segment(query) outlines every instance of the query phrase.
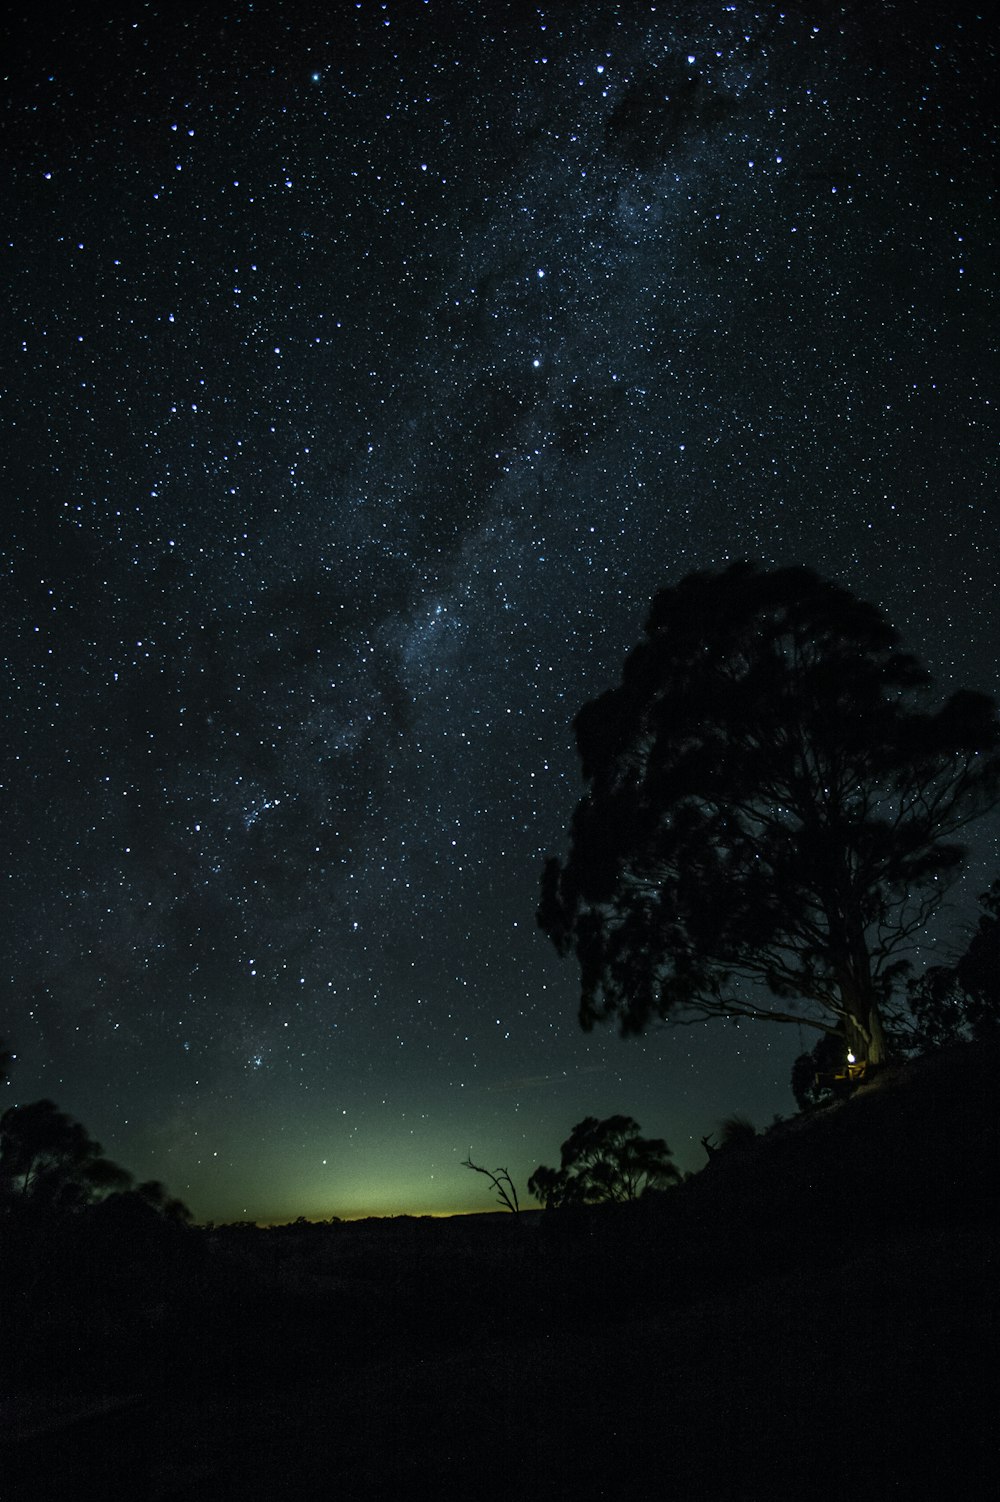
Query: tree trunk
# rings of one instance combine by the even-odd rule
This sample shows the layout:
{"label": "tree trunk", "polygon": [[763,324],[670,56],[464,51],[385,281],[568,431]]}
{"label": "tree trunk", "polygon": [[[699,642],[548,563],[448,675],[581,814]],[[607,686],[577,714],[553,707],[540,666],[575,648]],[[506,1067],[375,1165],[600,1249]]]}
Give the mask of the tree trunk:
{"label": "tree trunk", "polygon": [[858,916],[855,922],[844,925],[845,962],[840,974],[840,995],[845,1014],[845,1032],[848,1049],[854,1054],[857,1062],[877,1067],[886,1062],[887,1054],[885,1034],[873,983],[871,958],[862,921]]}
{"label": "tree trunk", "polygon": [[877,1003],[873,1000],[866,1005],[858,998],[852,998],[852,1004],[848,1003],[849,1014],[846,1019],[845,1033],[848,1048],[858,1062],[864,1062],[871,1066],[880,1066],[887,1061],[887,1046],[881,1016]]}
{"label": "tree trunk", "polygon": [[877,1003],[872,1003],[868,1019],[869,1031],[869,1043],[868,1062],[873,1065],[882,1065],[887,1061],[888,1053],[886,1040],[879,1008]]}

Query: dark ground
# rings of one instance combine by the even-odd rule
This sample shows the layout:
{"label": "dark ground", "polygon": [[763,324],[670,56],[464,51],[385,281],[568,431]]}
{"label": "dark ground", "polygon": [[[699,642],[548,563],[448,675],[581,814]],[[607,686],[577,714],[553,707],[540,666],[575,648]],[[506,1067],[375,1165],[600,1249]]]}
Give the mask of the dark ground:
{"label": "dark ground", "polygon": [[175,1233],[161,1241],[107,1225],[29,1245],[7,1232],[5,1497],[86,1496],[171,1499],[498,1497],[774,1499],[797,1497],[980,1496],[992,1489],[996,1465],[996,1045],[955,1049],[883,1077],[841,1104],[778,1127],[745,1150],[733,1149],[679,1189],[628,1212],[388,1221],[341,1226]]}

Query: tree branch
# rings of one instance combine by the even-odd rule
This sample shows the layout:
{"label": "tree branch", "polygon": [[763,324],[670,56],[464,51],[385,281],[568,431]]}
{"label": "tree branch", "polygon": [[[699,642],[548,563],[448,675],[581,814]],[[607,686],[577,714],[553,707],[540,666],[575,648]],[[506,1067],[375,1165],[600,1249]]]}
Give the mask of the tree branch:
{"label": "tree branch", "polygon": [[463,1166],[486,1176],[490,1181],[498,1197],[498,1201],[513,1213],[519,1213],[519,1203],[516,1189],[507,1168],[499,1168],[494,1172],[474,1163],[471,1159],[471,1148],[469,1157],[463,1161]]}

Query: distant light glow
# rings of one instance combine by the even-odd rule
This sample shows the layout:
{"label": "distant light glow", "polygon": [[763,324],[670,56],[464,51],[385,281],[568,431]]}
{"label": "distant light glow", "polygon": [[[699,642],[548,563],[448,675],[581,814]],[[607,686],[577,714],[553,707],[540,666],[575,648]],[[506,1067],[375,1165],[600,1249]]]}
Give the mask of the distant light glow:
{"label": "distant light glow", "polygon": [[[463,1157],[508,1166],[519,1188],[584,1116],[630,1113],[689,1170],[705,1161],[699,1139],[737,1109],[762,1125],[795,1109],[789,1081],[797,1029],[654,1029],[638,1040],[578,1029],[579,976],[534,923],[544,859],[563,852],[579,788],[573,716],[612,682],[661,585],[742,557],[812,566],[879,604],[948,688],[996,684],[995,464],[987,389],[996,364],[987,266],[996,231],[985,183],[994,167],[981,119],[992,79],[948,6],[933,18],[948,85],[925,101],[910,76],[927,34],[913,7],[893,8],[894,41],[874,70],[863,25],[806,49],[801,27],[727,1],[719,8],[594,4],[548,12],[521,7],[349,7],[298,7],[291,43],[280,6],[256,6],[252,26],[219,27],[210,6],[158,24],[155,78],[129,82],[96,7],[49,8],[44,47],[71,67],[7,69],[5,243],[8,384],[0,414],[7,491],[0,607],[9,698],[1,964],[15,1097],[56,1099],[140,1179],[162,1179],[205,1220],[485,1210]],[[1000,863],[997,816],[969,836],[983,889]]]}

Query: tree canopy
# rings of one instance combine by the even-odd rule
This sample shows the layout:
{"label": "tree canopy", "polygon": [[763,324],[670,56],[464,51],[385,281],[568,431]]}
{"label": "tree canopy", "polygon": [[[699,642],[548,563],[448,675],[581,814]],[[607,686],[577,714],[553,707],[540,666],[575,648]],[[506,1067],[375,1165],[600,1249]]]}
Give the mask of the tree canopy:
{"label": "tree canopy", "polygon": [[1000,729],[993,700],[968,690],[955,693],[941,707],[927,708],[930,678],[877,608],[803,566],[766,571],[744,562],[717,574],[695,573],[655,596],[643,640],[626,658],[621,683],[582,708],[573,722],[587,790],[573,816],[568,858],[546,863],[538,918],[561,954],[575,953],[581,971],[581,1024],[616,1018],[623,1033],[638,1032],[657,1019],[679,1022],[718,1017],[798,1022],[840,1035],[857,1056],[877,1065],[886,1055],[882,1015],[907,969],[906,953],[941,903],[964,858],[959,832],[997,799]]}
{"label": "tree canopy", "polygon": [[1000,878],[980,898],[981,916],[965,950],[954,963],[932,966],[909,986],[909,1003],[920,1041],[930,1045],[970,1036],[980,1038],[995,1034],[1000,1027]]}
{"label": "tree canopy", "polygon": [[134,1194],[159,1215],[168,1220],[183,1224],[190,1222],[192,1218],[191,1211],[183,1201],[171,1195],[161,1180],[148,1180],[136,1185]]}
{"label": "tree canopy", "polygon": [[561,1149],[561,1165],[558,1171],[541,1164],[528,1181],[528,1190],[548,1207],[634,1201],[648,1188],[663,1187],[678,1180],[679,1172],[671,1160],[671,1151],[664,1140],[640,1137],[638,1123],[629,1116],[617,1115],[602,1120],[589,1116],[576,1125]]}
{"label": "tree canopy", "polygon": [[53,1101],[45,1099],[22,1106],[10,1106],[0,1117],[0,1192],[9,1199],[59,1207],[74,1207],[91,1199],[131,1187],[132,1175],[104,1156],[103,1150],[82,1125],[57,1108]]}

